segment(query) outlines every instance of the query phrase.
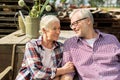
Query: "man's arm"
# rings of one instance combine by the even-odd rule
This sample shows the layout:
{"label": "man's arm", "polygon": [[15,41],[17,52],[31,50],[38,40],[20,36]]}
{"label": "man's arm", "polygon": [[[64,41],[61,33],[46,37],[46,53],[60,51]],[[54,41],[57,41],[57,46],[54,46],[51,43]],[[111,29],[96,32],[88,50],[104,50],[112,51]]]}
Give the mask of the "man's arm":
{"label": "man's arm", "polygon": [[[65,41],[64,46],[63,50],[64,48],[63,53],[63,58],[62,65],[63,65],[68,62],[72,62],[72,58],[70,54],[70,46],[68,41]],[[64,74],[62,75],[60,80],[73,80],[73,76],[71,72],[70,73]],[[74,67],[74,64],[73,65]]]}

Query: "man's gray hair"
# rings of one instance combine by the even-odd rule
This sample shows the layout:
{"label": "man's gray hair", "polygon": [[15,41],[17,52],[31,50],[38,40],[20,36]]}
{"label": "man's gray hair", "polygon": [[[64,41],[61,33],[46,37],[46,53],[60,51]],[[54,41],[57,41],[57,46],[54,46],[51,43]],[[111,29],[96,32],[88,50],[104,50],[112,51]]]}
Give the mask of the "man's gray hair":
{"label": "man's gray hair", "polygon": [[[92,21],[94,25],[94,21],[93,16],[89,9],[85,8],[81,8],[83,9],[74,9],[70,15],[69,16],[70,20],[74,14],[79,12],[81,18],[89,17]],[[78,16],[79,16],[79,15],[78,14]]]}

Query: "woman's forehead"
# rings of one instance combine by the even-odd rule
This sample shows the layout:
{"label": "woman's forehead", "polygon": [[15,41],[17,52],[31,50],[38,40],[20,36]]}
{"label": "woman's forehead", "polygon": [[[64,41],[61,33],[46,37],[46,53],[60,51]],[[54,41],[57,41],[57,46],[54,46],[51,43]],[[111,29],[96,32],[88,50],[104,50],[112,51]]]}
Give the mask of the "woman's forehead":
{"label": "woman's forehead", "polygon": [[57,21],[55,21],[50,23],[49,22],[48,27],[52,27],[50,28],[55,27],[61,26],[59,25],[61,24]]}

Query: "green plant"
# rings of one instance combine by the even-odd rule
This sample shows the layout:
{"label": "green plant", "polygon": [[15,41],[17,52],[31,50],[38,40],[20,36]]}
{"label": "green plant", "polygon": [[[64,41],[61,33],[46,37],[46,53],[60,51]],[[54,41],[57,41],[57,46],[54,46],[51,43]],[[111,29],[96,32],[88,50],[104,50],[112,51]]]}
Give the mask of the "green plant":
{"label": "green plant", "polygon": [[49,0],[46,0],[43,4],[41,1],[43,0],[33,0],[34,2],[34,4],[31,9],[28,7],[24,1],[25,0],[19,0],[18,3],[18,5],[22,7],[26,7],[27,8],[29,12],[29,16],[32,17],[40,17],[43,13],[43,12],[46,8],[46,11],[50,11],[51,10],[51,6],[49,4],[48,6]]}
{"label": "green plant", "polygon": [[65,0],[60,0],[61,3],[65,3],[67,1]]}

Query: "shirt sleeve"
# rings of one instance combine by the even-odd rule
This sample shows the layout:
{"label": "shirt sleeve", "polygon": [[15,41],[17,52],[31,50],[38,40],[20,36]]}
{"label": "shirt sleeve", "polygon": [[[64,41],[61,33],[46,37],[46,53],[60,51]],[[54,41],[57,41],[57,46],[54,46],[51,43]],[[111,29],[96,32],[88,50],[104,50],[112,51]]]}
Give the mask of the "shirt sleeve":
{"label": "shirt sleeve", "polygon": [[48,68],[43,66],[41,61],[41,57],[39,53],[38,55],[37,49],[36,51],[35,45],[29,42],[29,43],[26,44],[25,53],[25,58],[26,56],[25,62],[29,70],[31,75],[32,75],[33,79],[42,79],[46,78],[44,79],[48,78],[46,79],[53,78],[55,77],[56,69],[57,68]]}
{"label": "shirt sleeve", "polygon": [[72,58],[70,54],[70,48],[69,43],[65,42],[63,48],[63,60],[62,65],[63,65],[67,62],[72,61]]}
{"label": "shirt sleeve", "polygon": [[[69,43],[65,42],[64,44],[63,51],[63,58],[62,65],[64,65],[66,63],[70,61],[72,62],[72,58],[70,52],[70,47]],[[69,73],[71,74],[66,74],[72,77],[76,74],[74,73]]]}

